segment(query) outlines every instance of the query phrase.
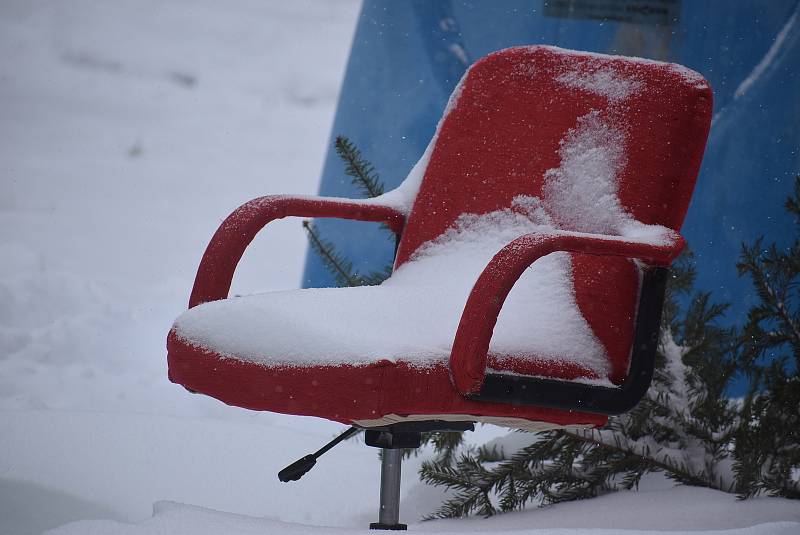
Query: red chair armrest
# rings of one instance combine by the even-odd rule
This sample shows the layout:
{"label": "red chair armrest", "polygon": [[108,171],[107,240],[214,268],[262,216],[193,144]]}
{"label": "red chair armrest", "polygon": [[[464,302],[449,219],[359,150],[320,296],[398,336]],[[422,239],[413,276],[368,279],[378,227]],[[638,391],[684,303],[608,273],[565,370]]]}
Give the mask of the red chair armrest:
{"label": "red chair armrest", "polygon": [[338,218],[386,223],[394,233],[401,234],[405,221],[405,215],[393,208],[378,204],[370,200],[354,200],[339,198],[292,196],[264,196],[250,201],[238,208],[225,219],[211,239],[199,265],[189,303],[189,309],[205,302],[227,298],[234,272],[245,250],[259,231],[271,221],[289,216]]}
{"label": "red chair armrest", "polygon": [[477,280],[466,302],[454,340],[450,361],[450,371],[454,385],[464,395],[473,394],[479,391],[484,380],[489,344],[501,309],[511,289],[525,270],[538,259],[551,253],[561,251],[607,256],[618,256],[640,260],[650,265],[667,266],[679,255],[684,246],[684,240],[675,232],[666,233],[655,240],[636,239],[572,232],[556,232],[551,234],[528,234],[515,239],[498,252],[486,266]]}

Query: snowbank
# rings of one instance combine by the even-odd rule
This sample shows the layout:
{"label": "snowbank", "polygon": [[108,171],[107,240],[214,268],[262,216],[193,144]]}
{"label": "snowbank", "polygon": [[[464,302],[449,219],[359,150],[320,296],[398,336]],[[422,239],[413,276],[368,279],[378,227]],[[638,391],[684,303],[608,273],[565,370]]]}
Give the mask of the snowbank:
{"label": "snowbank", "polygon": [[[800,523],[791,521],[775,521],[761,522],[751,517],[745,521],[754,508],[734,513],[736,509],[731,501],[725,509],[726,518],[712,517],[707,523],[697,522],[698,518],[715,516],[721,512],[716,507],[702,508],[708,497],[687,493],[680,502],[691,502],[696,524],[686,522],[686,507],[681,509],[665,508],[663,499],[667,498],[673,503],[673,496],[656,494],[648,496],[646,500],[624,500],[620,503],[609,503],[597,498],[591,502],[602,502],[605,507],[620,507],[613,512],[582,503],[569,512],[565,506],[553,507],[558,510],[558,526],[582,526],[578,527],[547,527],[552,521],[546,513],[529,511],[486,520],[474,519],[463,521],[435,521],[409,526],[409,531],[421,534],[454,533],[496,533],[508,535],[608,535],[620,533],[639,535],[662,533],[679,534],[726,535],[795,535],[800,527]],[[154,505],[154,517],[136,526],[110,521],[86,521],[67,525],[47,533],[51,535],[216,535],[284,534],[291,535],[342,535],[373,532],[367,529],[325,528],[300,525],[265,519],[240,516],[169,502],[160,502]],[[746,527],[695,529],[698,525],[738,525]],[[624,511],[632,511],[634,516],[642,516],[644,520],[631,523]],[[654,527],[630,527],[636,523]]]}

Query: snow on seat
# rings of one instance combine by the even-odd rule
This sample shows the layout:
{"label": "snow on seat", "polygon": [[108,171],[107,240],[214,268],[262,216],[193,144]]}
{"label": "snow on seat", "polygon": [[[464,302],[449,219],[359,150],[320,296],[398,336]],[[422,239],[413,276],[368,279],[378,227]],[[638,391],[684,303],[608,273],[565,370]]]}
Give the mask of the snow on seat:
{"label": "snow on seat", "polygon": [[[621,384],[629,371],[643,270],[650,265],[666,266],[683,248],[678,231],[688,206],[709,129],[711,92],[701,76],[678,65],[535,46],[512,48],[489,55],[472,66],[454,92],[428,150],[400,188],[375,199],[356,201],[336,198],[266,197],[243,205],[224,222],[210,242],[199,269],[188,311],[178,318],[168,338],[170,380],[231,404],[258,410],[318,416],[363,426],[384,425],[391,419],[449,419],[545,423],[549,426],[603,424],[603,414],[472,399],[486,370],[604,384]],[[385,222],[401,236],[392,277],[377,287],[309,289],[227,298],[233,272],[246,246],[268,221],[286,216],[335,217]]]}
{"label": "snow on seat", "polygon": [[[497,251],[517,237],[536,231],[547,232],[553,228],[534,223],[524,214],[505,209],[485,216],[462,218],[457,227],[419,250],[413,258],[398,268],[389,280],[380,286],[311,289],[268,293],[206,303],[184,313],[175,324],[176,336],[225,356],[271,366],[360,365],[387,360],[393,362],[402,360],[413,366],[424,367],[445,363],[450,357],[454,335],[470,290],[483,269]],[[492,340],[491,353],[501,357],[535,355],[540,359],[578,365],[594,378],[606,377],[609,371],[604,349],[580,314],[573,293],[570,261],[568,253],[557,253],[544,258],[525,273],[504,307]]]}

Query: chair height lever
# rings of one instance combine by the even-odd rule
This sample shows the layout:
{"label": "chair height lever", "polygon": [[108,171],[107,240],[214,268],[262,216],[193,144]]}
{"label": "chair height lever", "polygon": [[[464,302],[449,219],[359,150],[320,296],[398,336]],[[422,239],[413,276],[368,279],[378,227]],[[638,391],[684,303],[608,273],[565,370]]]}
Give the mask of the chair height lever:
{"label": "chair height lever", "polygon": [[315,452],[301,458],[278,472],[278,477],[281,482],[297,481],[310,470],[315,466],[317,459],[342,441],[356,434],[362,430],[357,427],[350,427],[345,431]]}

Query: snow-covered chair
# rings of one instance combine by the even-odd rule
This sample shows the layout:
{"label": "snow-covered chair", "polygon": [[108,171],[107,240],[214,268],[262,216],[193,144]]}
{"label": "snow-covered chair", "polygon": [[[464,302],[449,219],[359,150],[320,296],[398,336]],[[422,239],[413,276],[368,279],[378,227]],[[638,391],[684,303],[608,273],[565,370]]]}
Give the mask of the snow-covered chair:
{"label": "snow-covered chair", "polygon": [[[678,233],[688,206],[708,134],[712,103],[710,87],[700,75],[678,65],[535,46],[513,48],[490,54],[472,66],[454,92],[427,150],[400,188],[370,200],[284,196],[263,197],[244,204],[225,220],[209,243],[199,268],[187,311],[178,318],[168,336],[169,378],[189,389],[244,408],[322,417],[373,431],[367,443],[389,448],[409,445],[408,436],[430,429],[461,429],[475,421],[529,429],[602,425],[608,416],[633,408],[651,383],[667,267],[684,246]],[[384,222],[399,236],[393,275],[380,286],[292,290],[229,298],[228,293],[236,265],[255,234],[270,221],[288,216],[341,218]]]}

